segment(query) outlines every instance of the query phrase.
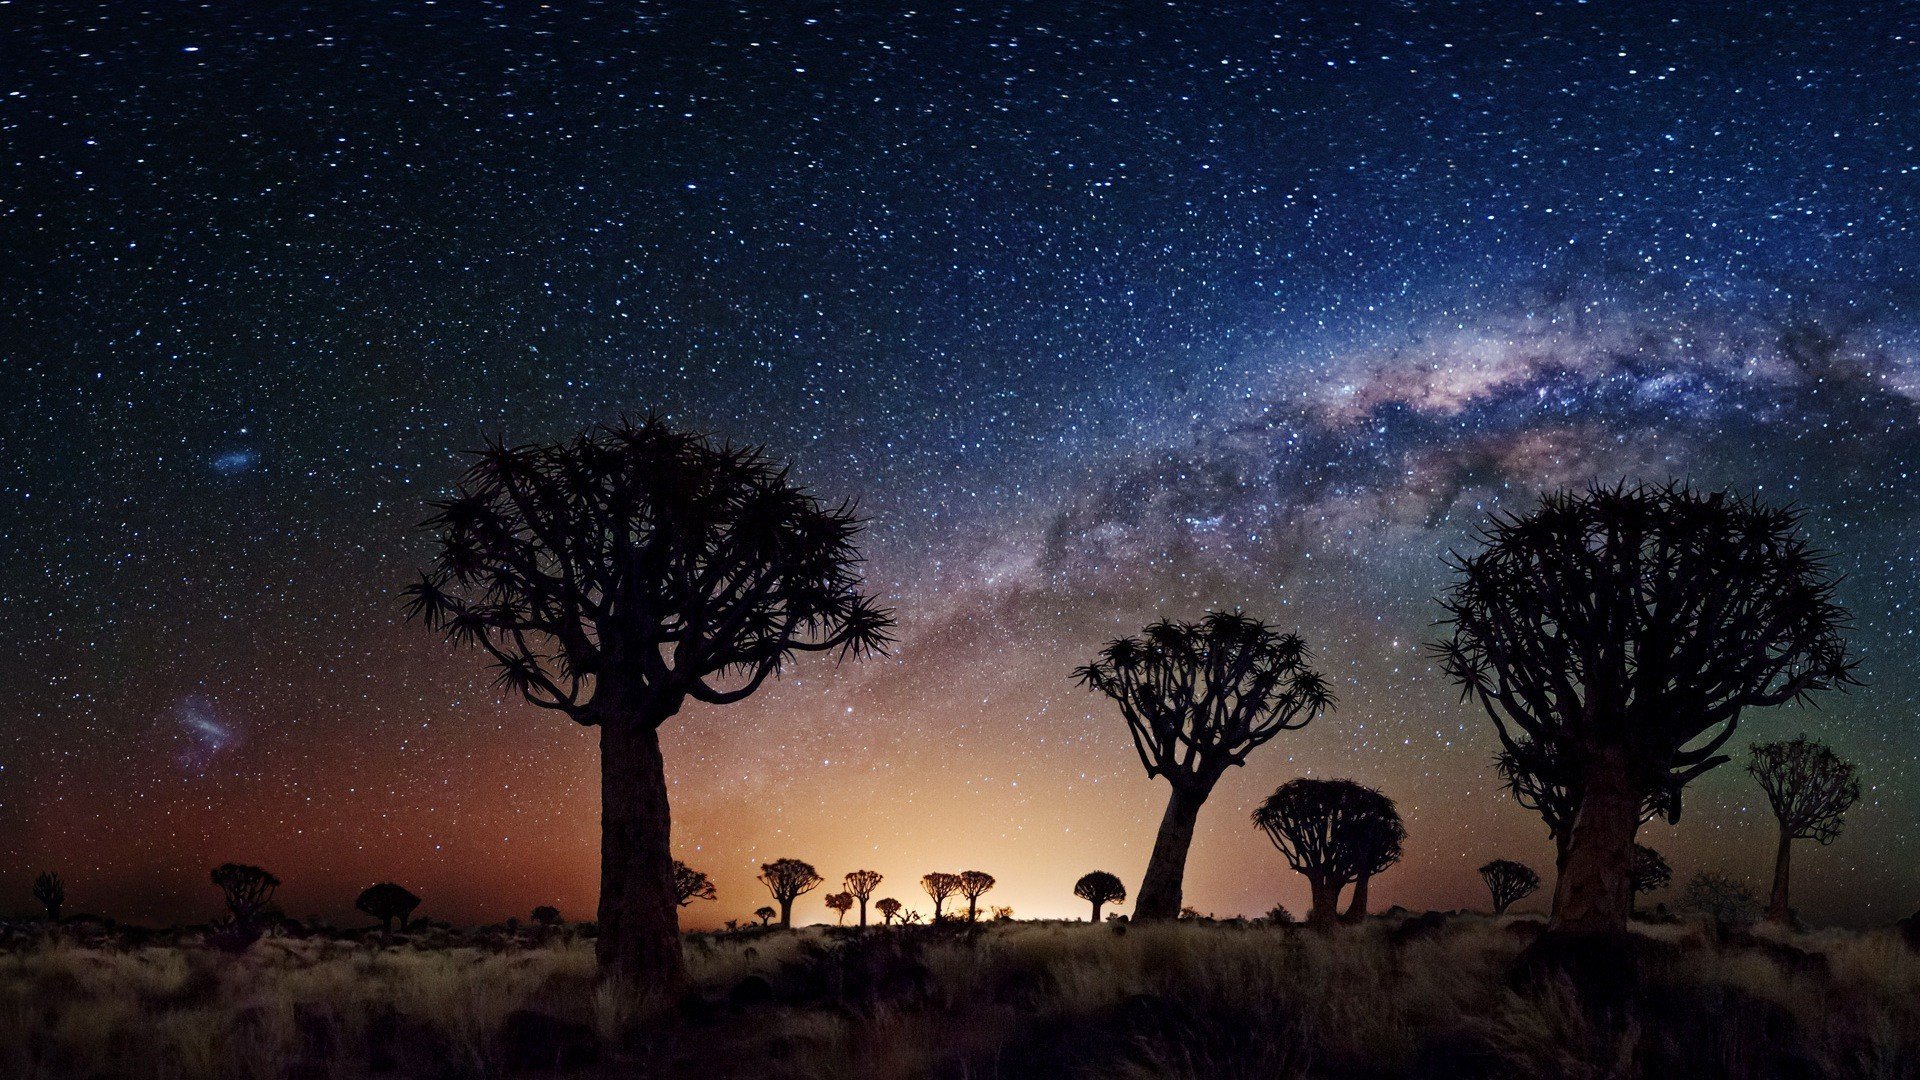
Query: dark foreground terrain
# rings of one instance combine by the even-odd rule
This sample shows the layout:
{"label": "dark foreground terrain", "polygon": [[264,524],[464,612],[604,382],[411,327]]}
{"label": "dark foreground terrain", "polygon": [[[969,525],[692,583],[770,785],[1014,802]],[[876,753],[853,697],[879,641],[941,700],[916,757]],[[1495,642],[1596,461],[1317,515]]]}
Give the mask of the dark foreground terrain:
{"label": "dark foreground terrain", "polygon": [[141,942],[101,931],[16,932],[0,960],[0,1076],[24,1078],[298,1078],[539,1076],[952,1078],[1079,1077],[1920,1077],[1920,957],[1897,932],[1716,932],[1698,923],[1642,927],[1637,970],[1609,987],[1603,1004],[1558,977],[1515,978],[1516,963],[1539,930],[1529,919],[1392,915],[1324,934],[1296,927],[1200,921],[1150,927],[1051,923],[689,935],[695,991],[673,1002],[594,985],[591,942],[568,931],[430,931],[402,936],[269,936],[236,953],[186,937]]}

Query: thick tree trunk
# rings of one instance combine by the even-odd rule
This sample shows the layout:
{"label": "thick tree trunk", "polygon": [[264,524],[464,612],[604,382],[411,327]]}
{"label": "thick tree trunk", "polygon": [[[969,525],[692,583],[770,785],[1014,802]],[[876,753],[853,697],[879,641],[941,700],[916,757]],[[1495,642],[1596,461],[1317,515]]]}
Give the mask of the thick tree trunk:
{"label": "thick tree trunk", "polygon": [[1100,920],[1100,915],[1102,904],[1096,901],[1092,903],[1092,913],[1089,921],[1097,924]]}
{"label": "thick tree trunk", "polygon": [[1783,825],[1779,836],[1773,882],[1766,917],[1768,921],[1785,925],[1789,920],[1789,880],[1792,836]]}
{"label": "thick tree trunk", "polygon": [[1205,793],[1193,793],[1174,787],[1137,897],[1134,921],[1172,920],[1178,917],[1182,906],[1184,869],[1198,812],[1205,799]]}
{"label": "thick tree trunk", "polygon": [[971,923],[975,922],[977,917],[977,898],[973,897],[968,897],[968,904],[967,921]]}
{"label": "thick tree trunk", "polygon": [[864,929],[868,924],[867,907],[867,899],[863,897],[859,899],[859,926]]}
{"label": "thick tree trunk", "polygon": [[1358,922],[1364,919],[1368,912],[1368,889],[1371,875],[1363,874],[1357,878],[1344,918],[1347,922]]}
{"label": "thick tree trunk", "polygon": [[596,952],[601,977],[620,977],[639,989],[677,989],[685,979],[672,871],[670,810],[656,725],[641,715],[601,720],[602,808],[602,871]]}
{"label": "thick tree trunk", "polygon": [[1310,877],[1310,908],[1307,921],[1310,926],[1321,927],[1331,926],[1337,921],[1338,913],[1337,909],[1339,892],[1342,886],[1336,882]]}
{"label": "thick tree trunk", "polygon": [[1632,902],[1632,848],[1640,821],[1641,798],[1632,790],[1624,753],[1606,752],[1592,755],[1584,779],[1582,801],[1572,827],[1567,856],[1556,886],[1552,927],[1562,931],[1612,933],[1626,930]]}
{"label": "thick tree trunk", "polygon": [[784,928],[791,928],[791,910],[794,898],[788,897],[779,899],[780,909],[780,925]]}

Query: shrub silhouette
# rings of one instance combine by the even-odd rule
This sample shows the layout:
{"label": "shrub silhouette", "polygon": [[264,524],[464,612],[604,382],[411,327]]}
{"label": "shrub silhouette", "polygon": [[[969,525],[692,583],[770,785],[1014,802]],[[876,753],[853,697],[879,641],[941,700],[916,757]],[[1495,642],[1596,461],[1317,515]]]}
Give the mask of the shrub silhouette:
{"label": "shrub silhouette", "polygon": [[797,897],[817,888],[824,880],[810,864],[795,859],[783,858],[762,866],[759,880],[766,886],[779,907],[780,924],[784,927],[791,927],[791,910],[793,902]]}
{"label": "shrub silhouette", "polygon": [[978,900],[997,883],[992,875],[976,870],[968,870],[959,874],[958,891],[968,900],[967,921],[971,923],[977,921]]}
{"label": "shrub silhouette", "polygon": [[1748,769],[1765,791],[1780,828],[1773,879],[1766,915],[1769,921],[1784,923],[1789,919],[1789,875],[1792,840],[1813,839],[1824,846],[1836,839],[1843,824],[1845,812],[1860,798],[1860,785],[1853,765],[1838,756],[1828,747],[1803,735],[1791,741],[1751,745]]}
{"label": "shrub silhouette", "polygon": [[844,875],[843,884],[848,892],[858,901],[860,911],[859,916],[859,924],[862,928],[868,925],[868,901],[884,878],[880,873],[870,870],[857,870]]}
{"label": "shrub silhouette", "polygon": [[935,903],[931,922],[938,923],[943,919],[943,903],[960,888],[960,875],[942,872],[933,872],[922,876],[921,882],[923,889]]}
{"label": "shrub silhouette", "polygon": [[1537,891],[1541,883],[1539,875],[1528,866],[1512,860],[1499,859],[1490,861],[1478,869],[1491,895],[1494,916],[1503,915],[1512,904]]}
{"label": "shrub silhouette", "polygon": [[762,926],[766,926],[778,913],[775,909],[771,907],[764,906],[755,910],[754,915],[759,919]]}
{"label": "shrub silhouette", "polygon": [[1274,925],[1283,926],[1293,925],[1296,921],[1291,912],[1282,904],[1276,904],[1268,911],[1264,917],[1267,922]]}
{"label": "shrub silhouette", "polygon": [[1174,919],[1182,906],[1184,868],[1198,812],[1226,768],[1243,764],[1250,753],[1282,731],[1303,727],[1334,702],[1323,676],[1309,667],[1310,652],[1300,636],[1280,633],[1245,614],[1215,611],[1196,623],[1163,620],[1147,627],[1139,637],[1110,641],[1095,661],[1074,671],[1076,681],[1113,699],[1120,708],[1148,777],[1164,776],[1173,788],[1135,904],[1135,919]]}
{"label": "shrub silhouette", "polygon": [[706,873],[694,869],[677,859],[672,863],[673,884],[677,907],[687,907],[695,900],[714,900],[718,897],[715,887]]}
{"label": "shrub silhouette", "polygon": [[1629,869],[1630,895],[1630,911],[1632,906],[1631,899],[1641,893],[1651,892],[1666,888],[1670,884],[1672,871],[1668,863],[1658,851],[1647,846],[1636,843],[1631,852]]}
{"label": "shrub silhouette", "polygon": [[420,898],[398,884],[388,882],[371,885],[361,893],[355,903],[356,910],[381,921],[384,929],[390,931],[394,920],[398,918],[402,931],[406,930],[412,914],[421,902]]}
{"label": "shrub silhouette", "polygon": [[825,899],[826,906],[837,913],[839,925],[844,925],[844,919],[846,915],[853,907],[855,902],[851,893],[841,892],[828,895]]}
{"label": "shrub silhouette", "polygon": [[825,505],[792,482],[785,467],[755,450],[719,445],[650,417],[590,429],[570,441],[513,447],[490,443],[426,524],[440,542],[433,564],[407,592],[408,612],[455,642],[482,647],[499,669],[499,683],[534,704],[600,730],[603,845],[596,953],[601,972],[650,986],[678,986],[685,978],[672,873],[670,814],[658,729],[689,701],[725,706],[748,697],[800,652],[838,652],[842,657],[881,650],[893,619],[861,591],[855,541],[863,525],[847,504]]}
{"label": "shrub silhouette", "polygon": [[1092,909],[1089,922],[1100,922],[1102,907],[1110,903],[1120,903],[1125,901],[1127,893],[1124,885],[1117,876],[1105,871],[1092,871],[1082,876],[1075,884],[1074,895],[1091,903]]}
{"label": "shrub silhouette", "polygon": [[894,898],[886,897],[876,902],[875,907],[881,914],[885,923],[889,926],[899,914],[902,907],[901,902]]}
{"label": "shrub silhouette", "polygon": [[543,905],[534,908],[531,913],[531,920],[536,926],[549,927],[559,924],[561,920],[560,913],[557,908],[549,905]]}
{"label": "shrub silhouette", "polygon": [[1547,495],[1530,515],[1495,515],[1484,529],[1484,550],[1452,561],[1458,579],[1443,600],[1451,636],[1433,646],[1444,669],[1494,720],[1504,748],[1524,770],[1546,760],[1574,790],[1575,814],[1553,902],[1553,925],[1559,929],[1615,932],[1623,929],[1631,906],[1630,859],[1644,806],[1662,791],[1669,820],[1678,820],[1684,785],[1728,758],[1719,754],[1745,709],[1781,704],[1855,681],[1842,633],[1847,617],[1834,601],[1835,582],[1825,559],[1800,536],[1801,513],[1722,493],[1704,494],[1674,485],[1602,487]]}
{"label": "shrub silhouette", "polygon": [[31,890],[33,898],[44,907],[48,922],[59,923],[65,898],[64,885],[59,876],[51,871],[43,871],[36,877]]}
{"label": "shrub silhouette", "polygon": [[1380,793],[1351,781],[1299,778],[1281,786],[1252,814],[1254,824],[1265,832],[1293,869],[1308,878],[1312,900],[1308,923],[1323,927],[1336,920],[1339,894],[1346,885],[1359,879],[1362,868],[1371,865],[1386,821],[1398,821],[1392,802]]}
{"label": "shrub silhouette", "polygon": [[221,889],[225,906],[237,926],[249,930],[269,904],[281,882],[273,875],[260,867],[245,864],[227,863],[214,869],[210,876],[213,884]]}

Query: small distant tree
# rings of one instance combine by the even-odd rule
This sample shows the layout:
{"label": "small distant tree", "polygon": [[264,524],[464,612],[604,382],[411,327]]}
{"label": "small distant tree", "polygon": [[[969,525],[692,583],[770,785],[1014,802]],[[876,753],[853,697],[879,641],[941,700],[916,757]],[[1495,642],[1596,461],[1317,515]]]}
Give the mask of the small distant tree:
{"label": "small distant tree", "polygon": [[1759,909],[1751,888],[1744,882],[1729,876],[1702,870],[1690,879],[1684,890],[1680,907],[1684,910],[1704,917],[1721,927],[1741,925],[1752,922]]}
{"label": "small distant tree", "polygon": [[979,898],[996,885],[992,875],[976,870],[961,872],[959,876],[958,891],[968,900],[967,922],[976,922]]}
{"label": "small distant tree", "polygon": [[1529,515],[1498,515],[1485,527],[1483,551],[1452,560],[1458,579],[1443,600],[1451,635],[1433,646],[1446,673],[1489,712],[1507,753],[1550,761],[1577,787],[1577,804],[1553,905],[1556,930],[1620,932],[1631,910],[1631,851],[1646,803],[1659,796],[1676,821],[1685,785],[1729,758],[1720,754],[1745,710],[1800,700],[1855,681],[1843,633],[1848,617],[1835,601],[1836,582],[1827,560],[1800,535],[1801,512],[1723,493],[1706,494],[1674,485],[1602,487],[1550,495]]}
{"label": "small distant tree", "polygon": [[672,864],[673,883],[677,907],[687,907],[695,900],[716,900],[717,892],[713,883],[706,873],[696,870],[677,859]]}
{"label": "small distant tree", "polygon": [[878,872],[870,870],[856,870],[845,875],[843,883],[847,891],[858,900],[859,910],[859,925],[865,928],[868,924],[868,902],[884,877]]}
{"label": "small distant tree", "polygon": [[909,909],[900,916],[900,920],[903,925],[910,925],[917,924],[923,921],[923,916],[917,910]]}
{"label": "small distant tree", "polygon": [[1291,912],[1283,904],[1275,904],[1265,916],[1265,920],[1271,924],[1281,926],[1293,925],[1296,921]]}
{"label": "small distant tree", "polygon": [[1340,891],[1359,876],[1374,823],[1394,812],[1389,799],[1352,781],[1299,778],[1281,786],[1253,813],[1253,823],[1264,831],[1292,868],[1308,879],[1312,901],[1308,924],[1323,927],[1335,922]]}
{"label": "small distant tree", "polygon": [[844,919],[846,915],[853,907],[855,902],[851,893],[841,892],[828,895],[825,899],[826,906],[837,913],[839,925],[844,925]]}
{"label": "small distant tree", "polygon": [[803,653],[834,653],[844,658],[883,650],[893,619],[862,591],[856,541],[864,525],[847,503],[824,503],[793,481],[786,467],[756,450],[726,445],[649,417],[590,428],[571,440],[518,446],[487,445],[426,524],[438,542],[433,562],[407,591],[408,614],[457,643],[485,650],[506,690],[600,732],[602,857],[596,956],[601,973],[648,987],[675,987],[686,979],[672,871],[671,817],[659,729],[690,701],[719,707],[744,700]]}
{"label": "small distant tree", "polygon": [[1767,920],[1783,924],[1789,920],[1789,877],[1792,840],[1812,839],[1823,845],[1831,844],[1842,828],[1845,812],[1859,799],[1861,791],[1854,766],[1834,753],[1829,747],[1802,734],[1795,740],[1752,745],[1748,770],[1764,789],[1780,828],[1774,873],[1766,915]]}
{"label": "small distant tree", "polygon": [[1528,866],[1512,860],[1496,859],[1485,864],[1478,870],[1491,895],[1494,916],[1503,915],[1511,905],[1537,891],[1541,883],[1539,875]]}
{"label": "small distant tree", "polygon": [[943,906],[946,900],[960,889],[960,875],[951,873],[933,872],[923,876],[921,882],[923,889],[935,903],[931,921],[938,923],[943,919]]}
{"label": "small distant tree", "polygon": [[238,926],[249,930],[270,903],[280,883],[279,879],[260,867],[244,864],[226,863],[211,871],[211,881],[222,891],[224,904]]}
{"label": "small distant tree", "polygon": [[886,897],[876,902],[875,907],[881,913],[886,924],[890,925],[899,914],[903,905],[896,898]]}
{"label": "small distant tree", "polygon": [[32,887],[32,897],[45,908],[47,921],[55,923],[59,922],[65,898],[64,886],[60,877],[51,871],[43,871],[36,878]]}
{"label": "small distant tree", "polygon": [[371,885],[360,894],[355,903],[355,909],[382,922],[384,930],[391,931],[394,920],[398,920],[403,931],[407,929],[411,915],[421,902],[420,898],[398,884],[388,882]]}
{"label": "small distant tree", "polygon": [[1372,789],[1363,789],[1368,793],[1353,821],[1351,846],[1353,853],[1354,888],[1344,918],[1352,923],[1363,920],[1368,912],[1369,886],[1372,877],[1400,861],[1405,833],[1404,825],[1393,800]]}
{"label": "small distant tree", "polygon": [[1089,922],[1099,923],[1102,909],[1107,904],[1124,902],[1127,895],[1126,888],[1117,876],[1105,871],[1093,871],[1084,875],[1076,882],[1074,893],[1078,898],[1088,901],[1093,906]]}
{"label": "small distant tree", "polygon": [[1014,909],[1010,906],[994,906],[991,910],[992,919],[996,921],[1009,921],[1013,919],[1013,915]]}
{"label": "small distant tree", "polygon": [[773,907],[764,906],[755,910],[754,914],[759,920],[761,926],[765,927],[778,913]]}
{"label": "small distant tree", "polygon": [[559,924],[561,920],[560,913],[556,907],[545,905],[534,907],[531,913],[531,920],[534,924],[544,927],[551,927]]}
{"label": "small distant tree", "polygon": [[1671,882],[1672,871],[1669,864],[1658,851],[1647,846],[1636,843],[1632,850],[1629,867],[1630,898],[1637,898],[1638,894],[1653,892],[1666,888]]}
{"label": "small distant tree", "polygon": [[762,866],[759,879],[767,888],[779,907],[780,924],[784,927],[791,927],[791,905],[797,897],[817,888],[824,880],[810,864],[795,859],[783,858]]}
{"label": "small distant tree", "polygon": [[1309,666],[1310,652],[1298,634],[1280,634],[1266,624],[1238,612],[1215,611],[1197,623],[1162,620],[1147,627],[1141,636],[1110,641],[1095,661],[1073,672],[1078,682],[1111,698],[1120,708],[1148,777],[1164,776],[1173,788],[1135,904],[1137,920],[1173,920],[1182,906],[1184,870],[1198,812],[1227,768],[1244,764],[1249,754],[1282,731],[1303,727],[1334,702],[1324,678]]}

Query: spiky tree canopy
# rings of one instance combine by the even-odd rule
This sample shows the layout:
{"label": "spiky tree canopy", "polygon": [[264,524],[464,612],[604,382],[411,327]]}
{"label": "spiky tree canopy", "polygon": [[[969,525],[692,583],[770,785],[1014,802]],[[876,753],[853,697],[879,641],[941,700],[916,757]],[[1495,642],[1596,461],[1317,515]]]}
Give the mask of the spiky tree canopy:
{"label": "spiky tree canopy", "polygon": [[923,890],[935,901],[936,909],[960,889],[960,875],[946,872],[934,872],[923,875],[921,879]]}
{"label": "spiky tree canopy", "polygon": [[713,883],[706,873],[696,870],[677,859],[672,862],[673,885],[677,906],[688,907],[694,900],[716,900],[717,892]]}
{"label": "spiky tree canopy", "polygon": [[773,907],[764,906],[755,910],[754,915],[760,920],[763,925],[779,914]]}
{"label": "spiky tree canopy", "polygon": [[878,872],[870,870],[856,870],[845,875],[843,881],[846,890],[855,897],[863,901],[869,900],[884,877]]}
{"label": "spiky tree canopy", "polygon": [[876,902],[875,907],[889,923],[898,915],[903,905],[900,901],[894,898],[886,897]]}
{"label": "spiky tree canopy", "polygon": [[1500,859],[1490,861],[1479,868],[1479,872],[1491,895],[1495,914],[1502,914],[1513,904],[1538,890],[1541,882],[1538,874],[1527,865],[1511,860]]}
{"label": "spiky tree canopy", "polygon": [[1704,494],[1675,485],[1602,487],[1548,495],[1527,515],[1497,515],[1486,529],[1481,553],[1453,559],[1459,578],[1442,601],[1452,633],[1434,646],[1445,670],[1494,720],[1505,749],[1525,763],[1527,753],[1546,754],[1574,773],[1602,746],[1625,755],[1633,789],[1649,796],[1664,790],[1668,815],[1677,820],[1683,785],[1727,758],[1719,754],[1745,708],[1778,705],[1854,681],[1842,632],[1846,622],[1825,557],[1800,536],[1801,512],[1723,493]]}
{"label": "spiky tree canopy", "polygon": [[57,921],[65,899],[64,885],[59,875],[50,871],[43,871],[35,879],[31,892],[34,899],[43,906],[49,920]]}
{"label": "spiky tree canopy", "polygon": [[421,902],[420,898],[396,883],[386,882],[371,885],[360,894],[355,903],[356,909],[389,925],[397,918],[402,924],[403,928]]}
{"label": "spiky tree canopy", "polygon": [[1117,876],[1104,871],[1093,871],[1082,876],[1075,884],[1074,895],[1095,905],[1123,902],[1127,895],[1125,886]]}
{"label": "spiky tree canopy", "polygon": [[1384,856],[1381,850],[1383,839],[1392,838],[1392,858],[1398,859],[1398,815],[1392,801],[1377,791],[1348,780],[1299,778],[1281,786],[1253,812],[1252,819],[1286,858],[1290,866],[1310,879],[1344,885],[1369,872]]}
{"label": "spiky tree canopy", "polygon": [[986,872],[975,870],[967,870],[958,875],[958,891],[971,902],[975,902],[996,884],[995,878]]}
{"label": "spiky tree canopy", "polygon": [[210,876],[213,884],[221,889],[226,907],[235,920],[242,924],[250,924],[270,902],[281,882],[273,874],[259,867],[245,864],[227,863],[212,870]]}
{"label": "spiky tree canopy", "polygon": [[851,910],[855,902],[852,894],[844,892],[830,894],[825,899],[825,905],[830,909],[835,911],[843,921],[846,913]]}
{"label": "spiky tree canopy", "polygon": [[1110,641],[1097,661],[1074,671],[1075,680],[1112,698],[1120,707],[1148,776],[1165,776],[1177,787],[1209,788],[1227,767],[1242,764],[1252,751],[1282,731],[1302,727],[1334,702],[1323,677],[1309,666],[1310,652],[1299,635],[1278,633],[1264,623],[1238,612],[1212,612],[1196,623],[1163,620],[1147,627],[1141,636]]}
{"label": "spiky tree canopy", "polygon": [[1833,842],[1843,825],[1845,812],[1859,799],[1861,791],[1854,766],[1834,753],[1829,747],[1802,734],[1794,740],[1752,745],[1748,770],[1763,787],[1784,834],[1790,839],[1813,839],[1824,845]]}
{"label": "spiky tree canopy", "polygon": [[818,887],[824,880],[810,864],[797,859],[783,858],[763,865],[758,879],[766,886],[773,897],[784,904]]}
{"label": "spiky tree canopy", "polygon": [[429,521],[441,545],[431,568],[407,591],[410,614],[491,655],[502,683],[536,704],[590,725],[609,719],[607,706],[628,717],[636,700],[690,698],[723,705],[748,697],[798,651],[879,651],[886,642],[892,617],[861,592],[854,541],[863,525],[847,504],[825,506],[791,481],[785,468],[755,449],[719,445],[650,417],[594,428],[567,442],[487,447]]}
{"label": "spiky tree canopy", "polygon": [[1636,893],[1652,892],[1667,887],[1671,880],[1672,873],[1670,865],[1658,851],[1647,846],[1636,843],[1633,847],[1630,860],[1630,877],[1632,891]]}

